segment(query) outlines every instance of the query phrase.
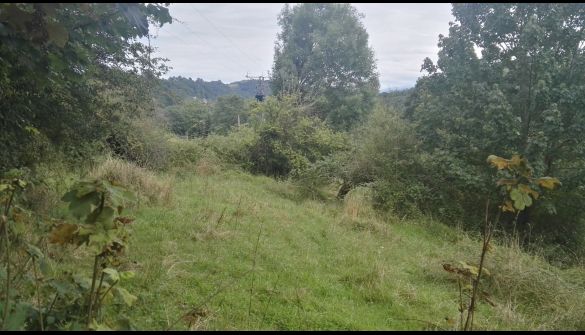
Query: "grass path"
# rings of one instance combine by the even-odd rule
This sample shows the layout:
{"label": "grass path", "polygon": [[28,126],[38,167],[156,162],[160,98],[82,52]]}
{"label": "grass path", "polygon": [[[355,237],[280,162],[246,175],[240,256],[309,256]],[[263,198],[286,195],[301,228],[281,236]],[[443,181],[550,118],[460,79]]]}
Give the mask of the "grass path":
{"label": "grass path", "polygon": [[[444,320],[457,317],[457,283],[442,270],[441,262],[459,260],[475,263],[479,250],[478,243],[440,224],[405,222],[383,222],[368,214],[366,208],[357,208],[367,214],[348,215],[339,202],[296,201],[290,185],[267,178],[234,172],[225,172],[210,176],[188,175],[176,182],[173,204],[169,207],[144,207],[133,214],[137,217],[130,253],[137,275],[128,286],[129,291],[139,296],[139,302],[127,313],[139,329],[192,329],[361,330],[416,330],[454,327]],[[508,298],[502,296],[496,308],[481,305],[475,321],[479,328],[500,329],[537,329],[550,320],[526,316],[535,310],[523,311]],[[188,316],[175,323],[186,312]],[[585,289],[579,285],[581,297]]]}

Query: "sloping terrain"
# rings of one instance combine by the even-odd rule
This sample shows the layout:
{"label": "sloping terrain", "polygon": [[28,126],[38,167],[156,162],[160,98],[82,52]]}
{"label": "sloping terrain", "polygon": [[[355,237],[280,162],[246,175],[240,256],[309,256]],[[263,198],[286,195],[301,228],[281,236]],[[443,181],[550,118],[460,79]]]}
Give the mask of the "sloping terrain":
{"label": "sloping terrain", "polygon": [[[335,200],[319,201],[298,200],[293,185],[268,178],[229,171],[211,175],[187,174],[176,180],[173,203],[166,207],[142,207],[137,211],[130,257],[136,274],[128,288],[140,298],[128,314],[139,329],[180,329],[375,330],[455,329],[458,316],[458,289],[456,278],[442,269],[442,263],[462,261],[476,264],[480,249],[478,240],[458,231],[427,219],[407,220],[378,218],[367,204],[367,193],[361,190],[351,193],[343,204]],[[516,248],[498,246],[488,257],[487,267],[493,276],[486,280],[486,291],[491,292],[495,307],[481,303],[475,318],[476,329],[582,329],[585,325],[582,304],[585,297],[584,272],[580,269],[562,270],[552,267],[537,257],[524,254]]]}

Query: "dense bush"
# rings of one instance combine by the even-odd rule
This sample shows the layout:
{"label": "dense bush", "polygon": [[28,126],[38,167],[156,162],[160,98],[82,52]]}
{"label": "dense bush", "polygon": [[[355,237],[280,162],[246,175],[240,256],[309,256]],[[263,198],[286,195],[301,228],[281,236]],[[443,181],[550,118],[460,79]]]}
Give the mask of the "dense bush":
{"label": "dense bush", "polygon": [[285,97],[281,99],[269,98],[263,103],[255,105],[251,111],[252,125],[258,137],[249,150],[252,172],[273,176],[286,176],[290,173],[297,173],[308,168],[310,164],[344,147],[345,141],[341,133],[337,133],[327,127],[325,123],[319,119],[308,115],[304,106],[297,104],[295,97]]}
{"label": "dense bush", "polygon": [[250,154],[251,149],[258,140],[258,134],[251,126],[244,125],[235,129],[225,135],[211,135],[204,139],[197,140],[208,153],[216,156],[226,163],[234,166],[238,166],[249,171],[253,165]]}
{"label": "dense bush", "polygon": [[156,120],[152,118],[146,118],[141,120],[137,119],[117,126],[111,134],[106,140],[112,153],[117,157],[131,161],[139,166],[156,170],[163,170],[170,167],[170,156],[172,151],[168,140],[171,135],[166,130],[160,126]]}
{"label": "dense bush", "polygon": [[[161,25],[172,21],[167,8],[157,4],[121,4],[7,3],[0,5],[0,129],[0,171],[5,171],[13,167],[29,166],[46,158],[45,149],[49,144],[66,153],[68,158],[89,158],[96,152],[85,150],[104,140],[112,126],[129,110],[137,112],[136,106],[149,101],[144,96],[144,85],[137,85],[139,76],[154,78],[164,69],[158,66],[156,58],[150,58],[151,48],[139,42],[139,38],[148,36],[148,24]],[[118,108],[119,101],[128,108]],[[147,85],[150,81],[141,81]]]}
{"label": "dense bush", "polygon": [[173,133],[187,138],[194,137],[205,137],[210,133],[211,121],[211,106],[196,100],[187,100],[179,104],[170,106],[164,109],[164,115],[166,116],[169,128]]}
{"label": "dense bush", "polygon": [[508,156],[522,154],[530,161],[536,175],[557,176],[563,184],[558,195],[548,196],[518,218],[518,228],[524,241],[539,239],[559,245],[575,246],[581,243],[584,218],[582,193],[585,183],[584,162],[585,150],[585,74],[582,31],[585,8],[584,4],[507,4],[453,4],[454,23],[449,27],[449,36],[439,36],[439,52],[436,64],[427,58],[422,67],[428,74],[418,79],[415,89],[408,100],[405,115],[414,125],[423,150],[434,157],[438,173],[445,176],[449,186],[439,191],[446,197],[453,199],[451,207],[463,207],[463,219],[469,223],[480,219],[483,204],[495,182],[485,167],[485,158],[492,154]]}

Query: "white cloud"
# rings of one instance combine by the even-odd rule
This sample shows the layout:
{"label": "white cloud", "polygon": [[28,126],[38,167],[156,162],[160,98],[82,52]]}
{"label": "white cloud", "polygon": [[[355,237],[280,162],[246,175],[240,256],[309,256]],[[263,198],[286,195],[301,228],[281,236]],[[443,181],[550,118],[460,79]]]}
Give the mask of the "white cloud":
{"label": "white cloud", "polygon": [[[198,3],[190,4],[183,3],[170,5],[170,11],[172,16],[182,22],[174,22],[159,29],[157,38],[150,43],[158,48],[157,55],[170,59],[169,65],[173,68],[166,76],[174,76],[178,75],[207,80],[221,80],[227,83],[244,79],[246,74],[254,75],[265,74],[271,69],[273,59],[274,43],[278,32],[277,17],[284,4],[267,3],[210,4]],[[425,56],[436,61],[438,34],[448,34],[448,22],[453,20],[450,4],[360,4],[352,4],[366,17],[362,20],[369,35],[370,44],[374,50],[382,89],[412,87],[420,75],[420,67]]]}

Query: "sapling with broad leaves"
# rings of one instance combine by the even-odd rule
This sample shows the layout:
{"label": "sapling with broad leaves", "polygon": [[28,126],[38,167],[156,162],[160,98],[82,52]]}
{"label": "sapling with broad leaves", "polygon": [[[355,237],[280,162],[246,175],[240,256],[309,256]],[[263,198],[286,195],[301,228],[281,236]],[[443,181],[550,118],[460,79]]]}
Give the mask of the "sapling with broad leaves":
{"label": "sapling with broad leaves", "polygon": [[[485,267],[486,253],[492,249],[491,241],[495,226],[499,223],[502,213],[510,213],[514,215],[513,224],[515,225],[519,214],[537,200],[545,189],[551,190],[562,184],[557,178],[547,176],[538,178],[533,176],[533,171],[526,158],[520,155],[514,155],[509,159],[491,155],[486,160],[490,165],[497,168],[503,176],[496,183],[503,197],[502,203],[498,205],[498,211],[494,219],[489,218],[490,204],[488,199],[486,205],[481,254],[478,266],[470,265],[464,262],[459,262],[459,267],[449,263],[443,264],[443,268],[448,272],[456,274],[458,279],[459,299],[459,322],[458,329],[463,330],[473,330],[474,315],[478,301],[483,301],[493,306],[496,306],[487,292],[481,290],[480,285],[482,275],[491,275]],[[456,323],[451,319],[447,318],[447,322]]]}

